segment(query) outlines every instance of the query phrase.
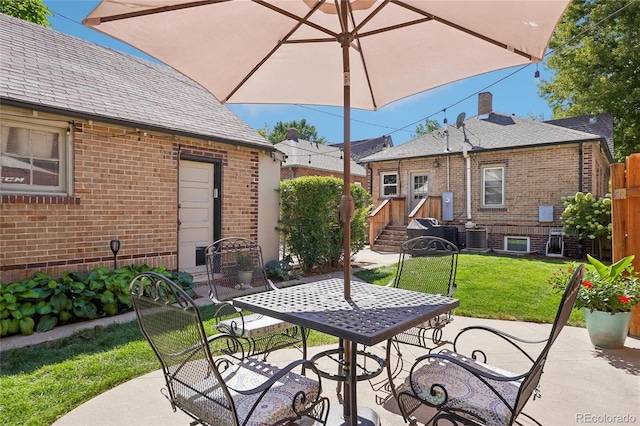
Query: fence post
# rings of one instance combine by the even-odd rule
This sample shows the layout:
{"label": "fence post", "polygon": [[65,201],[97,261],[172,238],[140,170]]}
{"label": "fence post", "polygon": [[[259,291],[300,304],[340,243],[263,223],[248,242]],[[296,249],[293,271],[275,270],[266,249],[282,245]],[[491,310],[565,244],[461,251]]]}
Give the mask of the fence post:
{"label": "fence post", "polygon": [[[612,237],[612,262],[635,253],[633,265],[635,270],[640,272],[640,153],[627,156],[625,164],[617,163],[611,165],[612,189],[612,224],[613,228]],[[640,336],[640,306],[635,306],[633,311],[629,335],[634,336]]]}

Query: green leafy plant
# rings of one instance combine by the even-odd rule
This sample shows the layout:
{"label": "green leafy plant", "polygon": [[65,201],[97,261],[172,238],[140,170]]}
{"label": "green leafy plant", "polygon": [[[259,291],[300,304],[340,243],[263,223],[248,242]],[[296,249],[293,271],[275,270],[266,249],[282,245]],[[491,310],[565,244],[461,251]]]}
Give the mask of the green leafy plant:
{"label": "green leafy plant", "polygon": [[291,256],[287,255],[282,260],[278,261],[274,260],[270,261],[265,264],[265,271],[268,278],[274,280],[283,281],[287,281],[291,279],[297,279],[301,276],[293,271],[292,260]]}
{"label": "green leafy plant", "polygon": [[[281,211],[280,228],[284,234],[290,253],[297,258],[304,272],[308,274],[313,268],[336,267],[343,261],[343,222],[339,217],[337,208],[340,203],[343,192],[344,180],[332,177],[309,176],[281,181],[280,188]],[[351,194],[355,207],[353,219],[351,223],[351,255],[364,247],[367,235],[367,221],[371,208],[371,195],[359,185],[351,184]]]}
{"label": "green leafy plant", "polygon": [[240,251],[236,253],[236,266],[238,271],[251,271],[254,269],[253,264],[253,258],[252,254],[246,252]]}
{"label": "green leafy plant", "polygon": [[[66,271],[57,280],[42,272],[35,273],[33,277],[18,282],[0,286],[0,336],[18,334],[29,335],[36,331],[41,332],[49,331],[60,324],[90,320],[105,316],[111,316],[131,310],[131,300],[129,295],[128,286],[132,279],[141,272],[152,270],[148,265],[132,265],[113,270],[103,267],[95,269],[85,277],[76,272]],[[153,270],[168,277],[183,287],[191,296],[195,295],[193,277],[188,273],[168,271],[166,266],[162,265]]]}
{"label": "green leafy plant", "polygon": [[574,196],[562,197],[565,208],[561,216],[565,233],[570,234],[575,233],[578,239],[589,239],[593,240],[602,237],[610,240],[612,228],[611,221],[611,200],[610,195],[597,199],[590,193],[584,194],[578,191]]}
{"label": "green leafy plant", "polygon": [[[640,302],[640,280],[632,265],[634,255],[628,256],[608,266],[588,254],[587,256],[591,266],[586,272],[574,305],[575,309],[587,308],[592,311],[608,312],[612,314],[620,312],[628,312]],[[553,274],[549,281],[557,289],[563,292],[576,265],[572,265],[561,269]]]}

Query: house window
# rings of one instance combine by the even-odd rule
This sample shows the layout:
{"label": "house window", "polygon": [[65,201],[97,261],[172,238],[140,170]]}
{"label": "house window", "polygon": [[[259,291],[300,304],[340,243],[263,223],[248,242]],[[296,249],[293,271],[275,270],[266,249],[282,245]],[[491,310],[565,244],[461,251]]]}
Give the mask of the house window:
{"label": "house window", "polygon": [[381,196],[385,197],[398,196],[398,177],[397,173],[383,173],[381,176]]}
{"label": "house window", "polygon": [[0,131],[0,153],[2,160],[0,167],[0,190],[10,192],[35,193],[63,193],[68,190],[67,161],[66,157],[69,151],[67,144],[67,128],[44,126],[23,122],[3,122]]}
{"label": "house window", "polygon": [[530,237],[525,237],[505,236],[504,239],[504,248],[506,251],[521,252],[530,252]]}
{"label": "house window", "polygon": [[413,200],[419,200],[427,197],[428,193],[428,175],[418,174],[420,175],[413,175]]}
{"label": "house window", "polygon": [[504,190],[504,167],[499,167],[493,166],[491,167],[484,167],[482,170],[483,183],[482,188],[482,201],[483,207],[505,207]]}

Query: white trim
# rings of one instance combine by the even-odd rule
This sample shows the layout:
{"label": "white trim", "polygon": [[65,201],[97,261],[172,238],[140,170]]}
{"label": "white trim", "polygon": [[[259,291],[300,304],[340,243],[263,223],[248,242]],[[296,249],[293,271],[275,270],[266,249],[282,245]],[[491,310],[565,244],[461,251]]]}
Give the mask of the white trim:
{"label": "white trim", "polygon": [[[44,123],[42,120],[19,117],[19,120],[7,119],[3,119],[2,126],[29,130],[42,131],[58,135],[58,186],[13,184],[5,182],[0,185],[0,192],[5,193],[37,194],[54,195],[71,195],[73,187],[72,166],[73,157],[72,140],[71,131],[67,136],[67,131],[70,125],[64,126],[62,121],[54,123],[50,122]],[[2,156],[2,164],[7,165],[14,159],[9,156]]]}
{"label": "white trim", "polygon": [[[397,197],[398,195],[399,180],[399,176],[398,172],[394,171],[395,172],[380,172],[380,197],[382,198]],[[384,181],[385,176],[396,176],[396,181],[395,185],[390,184],[385,186]],[[391,194],[385,194],[385,188],[395,186],[395,193]]]}
{"label": "white trim", "polygon": [[[491,165],[493,166],[483,166],[481,170],[482,181],[481,188],[482,193],[481,196],[481,201],[482,207],[505,207],[505,166]],[[487,204],[486,201],[486,191],[485,193],[486,185],[486,172],[490,170],[494,170],[499,168],[501,175],[501,189],[500,187],[501,195],[501,202],[498,204]]]}
{"label": "white trim", "polygon": [[[505,251],[510,252],[518,252],[516,253],[525,252],[530,252],[530,243],[531,245],[530,237],[526,236],[504,236],[504,244],[503,246]],[[511,239],[526,240],[526,250],[510,250],[508,247],[508,240]]]}

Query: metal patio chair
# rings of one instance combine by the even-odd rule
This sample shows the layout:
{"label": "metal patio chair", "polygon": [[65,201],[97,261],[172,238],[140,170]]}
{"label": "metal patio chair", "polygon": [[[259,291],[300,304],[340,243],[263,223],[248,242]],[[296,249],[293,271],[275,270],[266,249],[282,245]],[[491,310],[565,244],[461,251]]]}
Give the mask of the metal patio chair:
{"label": "metal patio chair", "polygon": [[[435,236],[421,236],[404,241],[400,247],[399,259],[395,277],[386,286],[393,287],[425,293],[443,295],[449,297],[453,295],[457,287],[455,281],[459,251],[456,245],[445,239]],[[393,379],[402,372],[404,366],[401,343],[432,350],[446,343],[442,338],[442,328],[454,320],[452,311],[439,315],[424,323],[400,333],[388,342],[386,350],[386,359],[387,379],[377,382],[369,381],[374,390],[385,390],[396,395],[393,386]],[[392,357],[393,348],[397,356]]]}
{"label": "metal patio chair", "polygon": [[[437,425],[440,419],[450,424],[479,425],[506,425],[519,424],[517,419],[521,414],[540,426],[540,423],[521,411],[532,395],[534,399],[540,395],[538,386],[549,351],[570,316],[584,273],[584,265],[580,265],[573,274],[562,298],[548,338],[537,341],[525,340],[488,327],[474,326],[464,328],[455,338],[452,351],[444,349],[438,353],[430,353],[418,358],[412,367],[397,400],[404,417],[412,425],[417,425],[417,420],[411,414],[423,404],[438,409],[437,414],[427,423]],[[528,367],[523,373],[513,373],[487,363],[486,350],[495,349],[496,341],[490,339],[496,339],[517,350],[515,357],[519,354]],[[468,354],[463,356],[461,347],[471,333],[481,333],[483,348],[476,348],[463,351]],[[526,351],[523,344],[544,344],[543,348],[537,356]]]}
{"label": "metal patio chair", "polygon": [[[295,361],[281,369],[254,358],[244,357],[241,341],[228,333],[220,333],[207,339],[198,308],[186,293],[168,278],[153,272],[146,272],[135,277],[130,284],[130,293],[141,331],[152,348],[162,367],[166,385],[161,391],[169,400],[174,410],[180,409],[195,420],[190,424],[219,425],[283,425],[307,416],[325,425],[329,409],[329,400],[321,396],[321,379],[314,364],[306,360]],[[297,374],[293,370],[302,366],[306,367],[307,375],[311,372],[315,373],[314,379]],[[228,356],[233,350],[238,352],[235,357]]]}
{"label": "metal patio chair", "polygon": [[[398,265],[395,277],[386,285],[403,289],[426,293],[443,295],[450,297],[455,293],[457,286],[455,280],[456,276],[459,250],[456,245],[445,239],[434,236],[421,236],[406,241],[401,245]],[[443,327],[453,321],[453,312],[448,312],[416,327],[410,329],[396,336],[393,341],[420,347],[427,347],[433,343],[436,347],[441,344]]]}
{"label": "metal patio chair", "polygon": [[242,341],[249,356],[261,355],[264,361],[273,350],[293,346],[301,350],[303,359],[307,357],[307,344],[308,330],[293,324],[260,314],[243,311],[234,307],[232,298],[248,294],[267,291],[278,291],[277,287],[267,278],[264,267],[261,248],[256,242],[245,238],[231,237],[216,241],[205,248],[205,261],[208,273],[209,297],[214,305],[214,317],[216,321],[216,329],[221,332],[229,333]]}

